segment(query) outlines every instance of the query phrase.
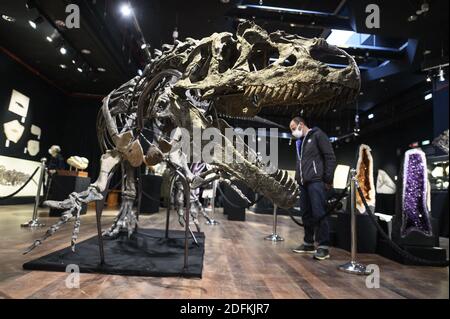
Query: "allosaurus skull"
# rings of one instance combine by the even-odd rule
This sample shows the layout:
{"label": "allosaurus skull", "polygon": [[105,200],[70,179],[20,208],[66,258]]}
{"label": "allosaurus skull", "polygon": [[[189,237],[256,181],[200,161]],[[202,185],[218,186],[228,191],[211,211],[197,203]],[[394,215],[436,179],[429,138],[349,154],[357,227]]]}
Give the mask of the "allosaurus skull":
{"label": "allosaurus skull", "polygon": [[[339,105],[344,105],[356,98],[360,88],[360,73],[354,59],[344,51],[328,43],[323,39],[309,39],[279,31],[269,34],[264,30],[251,22],[245,22],[239,25],[235,38],[231,33],[216,33],[199,41],[186,58],[183,76],[175,85],[174,90],[180,94],[189,90],[196,92],[200,99],[214,101],[217,109],[221,113],[234,116],[254,116],[264,107],[279,105],[287,106],[294,105],[300,108],[324,107],[329,108]],[[320,60],[327,56],[337,56],[348,59],[348,66],[342,69],[332,68]]]}

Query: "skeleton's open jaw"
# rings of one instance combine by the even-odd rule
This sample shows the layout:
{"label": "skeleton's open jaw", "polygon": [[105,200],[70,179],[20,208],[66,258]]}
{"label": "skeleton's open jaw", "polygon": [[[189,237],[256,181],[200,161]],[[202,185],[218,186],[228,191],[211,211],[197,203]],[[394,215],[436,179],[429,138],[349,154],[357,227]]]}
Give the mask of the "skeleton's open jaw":
{"label": "skeleton's open jaw", "polygon": [[[299,109],[303,107],[326,106],[329,108],[345,104],[353,100],[359,91],[336,83],[324,83],[316,84],[296,82],[281,86],[265,85],[254,85],[242,86],[222,92],[208,91],[202,96],[202,99],[215,99],[218,113],[234,116],[254,116],[264,107],[297,105]],[[238,106],[236,101],[240,101]]]}

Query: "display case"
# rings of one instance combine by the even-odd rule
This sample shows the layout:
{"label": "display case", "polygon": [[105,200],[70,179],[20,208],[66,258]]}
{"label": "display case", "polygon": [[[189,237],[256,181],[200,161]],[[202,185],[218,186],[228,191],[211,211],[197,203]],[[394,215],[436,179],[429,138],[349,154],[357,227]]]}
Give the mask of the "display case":
{"label": "display case", "polygon": [[447,191],[449,184],[449,155],[443,155],[441,156],[428,156],[427,161],[429,181],[431,186],[431,191]]}

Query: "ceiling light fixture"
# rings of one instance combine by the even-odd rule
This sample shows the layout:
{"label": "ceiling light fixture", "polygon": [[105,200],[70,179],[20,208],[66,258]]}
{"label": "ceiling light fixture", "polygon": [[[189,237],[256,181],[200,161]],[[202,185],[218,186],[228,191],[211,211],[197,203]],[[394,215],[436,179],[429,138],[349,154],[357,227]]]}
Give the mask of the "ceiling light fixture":
{"label": "ceiling light fixture", "polygon": [[83,72],[82,68],[78,67],[77,70],[78,72],[82,73]]}
{"label": "ceiling light fixture", "polygon": [[141,69],[137,69],[139,70],[137,72],[139,76],[142,76],[143,72]]}
{"label": "ceiling light fixture", "polygon": [[429,75],[427,75],[426,81],[428,82],[432,82],[431,76]]}
{"label": "ceiling light fixture", "polygon": [[36,23],[34,21],[30,20],[28,22],[30,26],[34,29],[38,28],[37,27]]}
{"label": "ceiling light fixture", "polygon": [[91,54],[91,51],[87,49],[82,49],[81,51],[82,53],[87,55]]}
{"label": "ceiling light fixture", "polygon": [[141,45],[141,49],[143,50],[147,48],[147,44],[145,43]]}
{"label": "ceiling light fixture", "polygon": [[121,14],[125,17],[129,17],[132,13],[132,9],[129,4],[123,4],[120,9]]}
{"label": "ceiling light fixture", "polygon": [[96,69],[100,72],[106,72],[106,69],[105,69],[101,67],[100,67]]}
{"label": "ceiling light fixture", "polygon": [[8,22],[15,22],[16,20],[16,19],[10,16],[3,14],[1,15],[2,19]]}
{"label": "ceiling light fixture", "polygon": [[445,77],[443,68],[441,67],[440,66],[439,73],[439,80],[440,82],[444,82],[445,81]]}
{"label": "ceiling light fixture", "polygon": [[67,49],[65,47],[61,47],[60,50],[59,50],[62,55],[68,54],[67,53]]}
{"label": "ceiling light fixture", "polygon": [[428,100],[432,98],[433,97],[432,93],[428,93],[430,94],[426,94],[424,97],[424,100]]}
{"label": "ceiling light fixture", "polygon": [[374,118],[375,117],[373,113],[372,113],[368,115],[368,118],[369,120]]}
{"label": "ceiling light fixture", "polygon": [[64,64],[60,64],[60,68],[65,69],[68,67]]}
{"label": "ceiling light fixture", "polygon": [[47,36],[46,39],[48,42],[53,42],[53,39],[49,36]]}

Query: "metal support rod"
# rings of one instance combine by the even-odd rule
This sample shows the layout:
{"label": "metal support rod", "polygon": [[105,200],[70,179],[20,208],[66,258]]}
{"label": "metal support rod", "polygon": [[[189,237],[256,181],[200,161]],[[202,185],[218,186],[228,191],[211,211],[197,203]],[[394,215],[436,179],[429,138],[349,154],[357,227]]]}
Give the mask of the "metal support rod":
{"label": "metal support rod", "polygon": [[356,191],[358,186],[356,174],[356,170],[352,169],[350,172],[351,176],[351,183],[350,187],[351,191],[351,200],[350,204],[351,216],[351,261],[345,264],[339,266],[338,269],[345,272],[353,274],[362,275],[366,275],[370,274],[365,265],[357,262],[357,256],[356,258],[357,250],[357,233],[356,198]]}
{"label": "metal support rod", "polygon": [[264,238],[265,240],[269,240],[274,242],[283,241],[284,241],[284,238],[283,238],[277,234],[277,206],[278,205],[274,204],[273,215],[273,229],[272,234]]}
{"label": "metal support rod", "polygon": [[42,157],[40,167],[40,174],[37,187],[37,192],[35,198],[35,203],[34,205],[32,219],[27,223],[21,224],[21,227],[42,227],[46,225],[39,222],[38,213],[38,209],[40,201],[40,196],[44,179],[46,167],[46,163],[47,159]]}
{"label": "metal support rod", "polygon": [[218,180],[216,180],[212,182],[212,192],[211,207],[211,211],[210,220],[207,220],[206,223],[208,225],[216,225],[220,223],[214,219],[215,213],[215,200],[218,183]]}
{"label": "metal support rod", "polygon": [[170,220],[171,204],[171,197],[173,188],[175,183],[176,177],[174,175],[170,181],[169,188],[169,192],[167,200],[166,220],[165,237],[167,240],[169,236],[169,224]]}

